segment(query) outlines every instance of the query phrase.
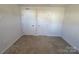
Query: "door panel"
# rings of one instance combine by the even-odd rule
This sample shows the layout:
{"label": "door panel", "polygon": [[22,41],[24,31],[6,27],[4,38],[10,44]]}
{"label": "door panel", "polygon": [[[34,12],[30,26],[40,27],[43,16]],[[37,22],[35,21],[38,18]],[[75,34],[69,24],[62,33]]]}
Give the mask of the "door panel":
{"label": "door panel", "polygon": [[38,22],[38,27],[37,25],[38,29],[37,27],[38,31],[37,30],[38,35],[47,35],[50,29],[49,28],[49,21],[48,23],[49,19],[48,21],[49,17],[48,18],[49,14],[48,16],[49,11],[45,9],[38,9],[38,20],[37,18]]}
{"label": "door panel", "polygon": [[62,8],[56,8],[52,7],[54,8],[42,8],[38,9],[38,18],[37,16],[38,20],[38,27],[37,25],[38,29],[37,27],[38,31],[37,30],[38,34],[38,35],[42,35],[53,36],[58,36],[62,33],[61,32],[62,21],[64,13]]}
{"label": "door panel", "polygon": [[23,9],[22,12],[22,19],[23,31],[25,35],[35,35],[36,23],[36,10],[32,8],[33,9]]}

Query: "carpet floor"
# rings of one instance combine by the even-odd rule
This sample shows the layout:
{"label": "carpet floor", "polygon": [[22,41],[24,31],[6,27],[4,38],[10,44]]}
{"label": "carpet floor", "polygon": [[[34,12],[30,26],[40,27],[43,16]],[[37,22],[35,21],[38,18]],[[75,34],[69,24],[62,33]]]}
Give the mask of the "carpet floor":
{"label": "carpet floor", "polygon": [[25,35],[23,36],[19,39],[8,49],[3,53],[6,54],[69,54],[73,53],[71,54],[78,53],[79,53],[77,50],[73,49],[73,47],[72,47],[65,41],[60,37],[44,36],[28,36],[30,35],[27,36]]}

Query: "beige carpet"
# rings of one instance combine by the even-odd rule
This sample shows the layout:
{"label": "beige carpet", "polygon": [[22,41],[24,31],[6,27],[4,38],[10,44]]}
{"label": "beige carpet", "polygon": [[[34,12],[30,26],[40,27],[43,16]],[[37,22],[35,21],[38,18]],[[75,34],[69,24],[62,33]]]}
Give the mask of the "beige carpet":
{"label": "beige carpet", "polygon": [[6,54],[55,54],[53,53],[58,54],[59,54],[62,53],[60,54],[65,53],[77,53],[79,52],[74,49],[66,42],[61,38],[59,37],[45,36],[23,36],[19,39],[18,40],[18,41],[14,43],[11,47],[4,52]]}

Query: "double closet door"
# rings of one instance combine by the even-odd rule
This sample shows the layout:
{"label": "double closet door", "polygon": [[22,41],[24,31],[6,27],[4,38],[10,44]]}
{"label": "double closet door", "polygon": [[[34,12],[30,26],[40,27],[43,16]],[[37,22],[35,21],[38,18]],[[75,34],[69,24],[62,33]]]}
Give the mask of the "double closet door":
{"label": "double closet door", "polygon": [[60,35],[60,32],[61,28],[60,30],[61,24],[60,26],[61,20],[62,17],[61,17],[63,13],[62,14],[62,9],[60,8],[61,9],[57,8],[59,9],[55,8],[51,9],[52,8],[48,9],[50,8],[23,8],[22,11],[22,26],[24,34],[25,35],[50,35],[48,36],[53,35]]}

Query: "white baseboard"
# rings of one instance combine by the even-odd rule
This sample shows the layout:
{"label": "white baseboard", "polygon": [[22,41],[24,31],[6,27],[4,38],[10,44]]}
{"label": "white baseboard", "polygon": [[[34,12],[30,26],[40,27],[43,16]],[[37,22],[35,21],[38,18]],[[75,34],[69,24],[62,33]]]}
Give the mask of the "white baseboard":
{"label": "white baseboard", "polygon": [[79,49],[77,47],[72,44],[62,36],[63,39],[71,46],[79,52]]}
{"label": "white baseboard", "polygon": [[2,54],[11,46],[21,37],[24,35],[20,35],[17,39],[12,42],[8,47],[4,47],[6,48],[4,49],[0,52],[0,54]]}

